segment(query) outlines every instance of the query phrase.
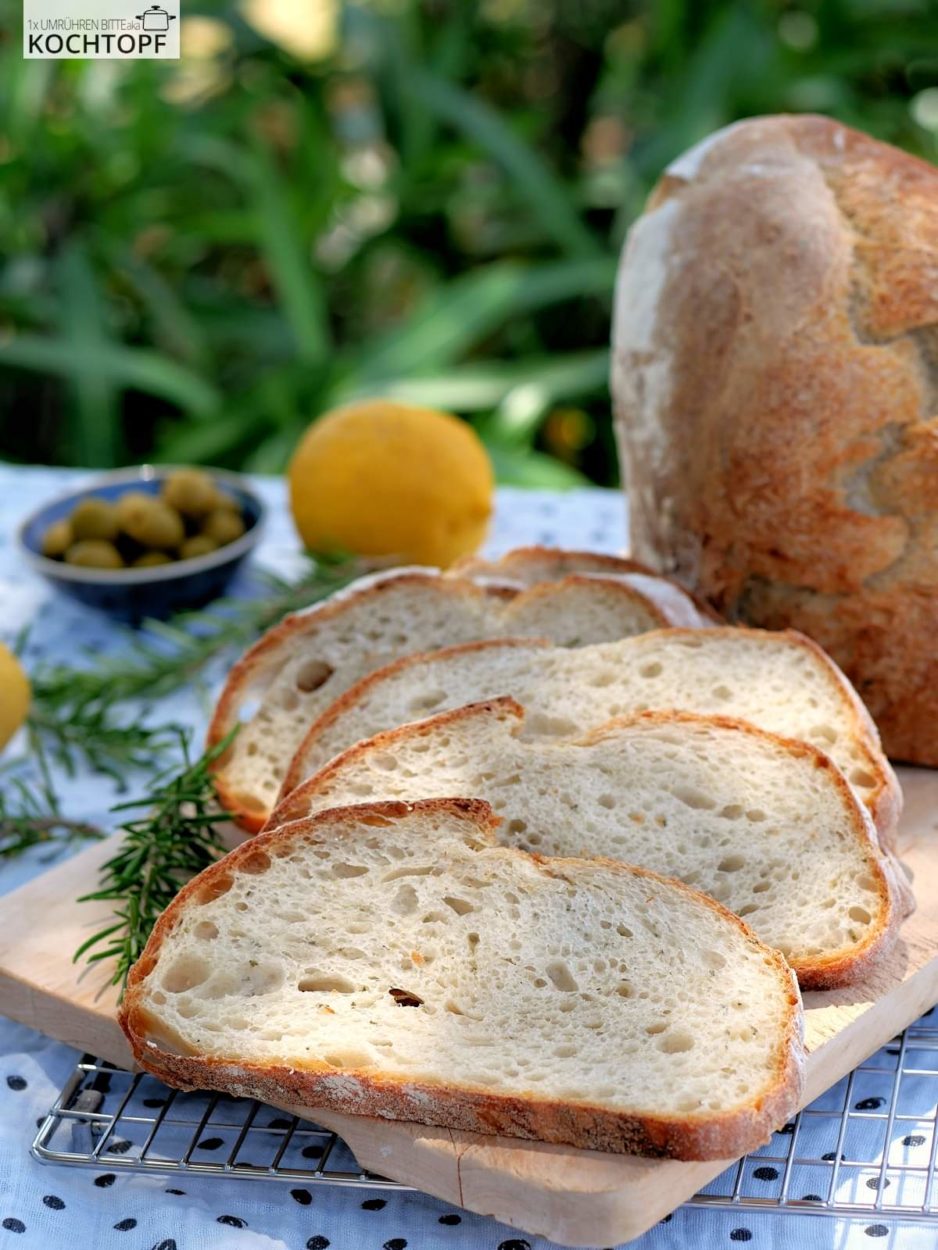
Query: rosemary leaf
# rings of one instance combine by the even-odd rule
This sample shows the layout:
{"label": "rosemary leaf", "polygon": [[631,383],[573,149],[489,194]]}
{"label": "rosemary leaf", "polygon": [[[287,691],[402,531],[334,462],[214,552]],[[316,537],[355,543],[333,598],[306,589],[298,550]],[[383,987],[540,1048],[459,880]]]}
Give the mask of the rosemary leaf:
{"label": "rosemary leaf", "polygon": [[229,746],[234,733],[195,761],[190,759],[186,734],[179,735],[184,762],[182,770],[156,778],[146,798],[120,804],[115,810],[127,812],[147,808],[146,816],[124,820],[119,849],[101,868],[100,888],[78,899],[116,902],[110,923],[82,943],[72,958],[94,963],[108,958],[115,961],[111,983],[120,986],[122,995],[128,972],[142,951],[157,919],[184,883],[224,853],[218,829],[231,818],[216,807],[211,765]]}

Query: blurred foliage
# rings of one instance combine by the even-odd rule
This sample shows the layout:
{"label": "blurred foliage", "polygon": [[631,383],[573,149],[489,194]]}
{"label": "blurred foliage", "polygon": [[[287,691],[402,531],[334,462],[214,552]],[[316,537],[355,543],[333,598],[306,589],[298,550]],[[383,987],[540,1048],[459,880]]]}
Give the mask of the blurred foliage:
{"label": "blurred foliage", "polygon": [[933,0],[696,0],[479,0],[374,0],[340,8],[329,0],[244,0],[237,5],[183,1],[182,62],[29,62],[20,56],[19,0],[0,0],[0,455],[16,459],[105,466],[146,458],[278,471],[307,422],[334,404],[368,393],[389,394],[455,410],[475,422],[494,452],[501,480],[550,485],[615,478],[606,386],[608,328],[616,252],[665,162],[706,133],[740,116],[773,111],[823,111],[934,160],[938,133],[938,17]]}

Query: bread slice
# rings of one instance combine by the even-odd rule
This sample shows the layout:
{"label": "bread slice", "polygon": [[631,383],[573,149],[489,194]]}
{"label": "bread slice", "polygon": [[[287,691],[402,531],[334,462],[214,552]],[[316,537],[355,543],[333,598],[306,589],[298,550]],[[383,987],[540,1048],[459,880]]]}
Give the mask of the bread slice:
{"label": "bread slice", "polygon": [[797,987],[785,962],[719,904],[681,884],[626,865],[595,860],[544,859],[494,845],[494,815],[483,802],[445,800],[336,809],[247,842],[193,880],[163,914],[129,979],[120,1019],[141,1066],[173,1085],[224,1090],[234,1095],[615,1151],[705,1159],[730,1157],[763,1143],[797,1106],[802,1087],[802,1015]]}
{"label": "bread slice", "polygon": [[471,581],[411,570],[364,580],[315,609],[288,617],[253,646],[231,672],[219,700],[209,732],[209,746],[219,743],[240,720],[246,722],[216,771],[216,786],[222,803],[246,829],[261,828],[277,797],[285,767],[311,723],[341,694],[364,675],[405,654],[460,642],[508,635],[543,637],[565,647],[614,639],[670,624],[701,626],[709,623],[683,592],[660,579],[645,577],[640,588],[618,580],[573,575],[523,591],[505,586],[481,586]]}
{"label": "bread slice", "polygon": [[493,561],[477,556],[464,557],[453,565],[446,576],[466,577],[483,583],[527,587],[564,578],[572,575],[616,578],[659,604],[667,612],[669,625],[696,627],[701,616],[708,621],[723,623],[723,618],[708,604],[677,583],[657,573],[648,566],[630,558],[592,551],[549,547],[536,545],[514,548]]}
{"label": "bread slice", "polygon": [[804,989],[823,989],[858,979],[892,948],[909,901],[899,867],[880,853],[873,821],[832,762],[813,746],[770,734],[744,722],[673,712],[651,712],[612,721],[580,739],[563,744],[524,739],[524,711],[513,699],[503,698],[454,710],[380,734],[349,749],[284,798],[271,817],[271,828],[330,808],[378,800],[410,800],[458,795],[483,799],[501,816],[500,842],[547,856],[599,856],[636,864],[679,879],[712,896],[747,921],[758,937],[784,954]]}
{"label": "bread slice", "polygon": [[878,744],[877,732],[863,705],[839,670],[816,645],[797,633],[718,627],[702,630],[669,629],[571,651],[532,642],[504,640],[458,646],[403,659],[360,681],[314,723],[286,771],[281,798],[354,743],[437,712],[508,694],[526,708],[525,734],[532,737],[574,739],[616,717],[646,710],[680,710],[732,716],[778,734],[812,743],[832,758],[870,809],[882,839],[891,844],[901,800],[897,781]]}

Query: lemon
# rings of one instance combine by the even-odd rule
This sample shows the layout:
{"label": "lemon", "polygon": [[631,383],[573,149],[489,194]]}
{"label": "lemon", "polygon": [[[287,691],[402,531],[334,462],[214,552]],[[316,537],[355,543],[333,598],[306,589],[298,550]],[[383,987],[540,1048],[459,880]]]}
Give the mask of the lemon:
{"label": "lemon", "polygon": [[4,748],[26,719],[30,701],[30,685],[25,673],[15,655],[0,642],[0,752]]}
{"label": "lemon", "polygon": [[487,453],[475,432],[461,420],[447,413],[384,400],[367,400],[331,411],[312,425],[297,447],[288,470],[291,507],[296,526],[307,549],[322,551],[337,550],[363,555],[392,555],[404,562],[445,567],[464,554],[472,552],[482,543],[492,509],[493,471]]}

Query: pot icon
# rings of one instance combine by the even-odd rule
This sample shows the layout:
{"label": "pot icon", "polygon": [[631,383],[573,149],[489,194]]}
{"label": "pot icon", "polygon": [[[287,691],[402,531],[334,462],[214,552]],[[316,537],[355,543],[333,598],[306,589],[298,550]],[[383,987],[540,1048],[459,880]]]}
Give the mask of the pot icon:
{"label": "pot icon", "polygon": [[170,21],[176,20],[175,15],[170,15],[168,11],[157,5],[153,5],[142,14],[136,16],[142,22],[144,31],[151,32],[164,32],[168,30]]}

